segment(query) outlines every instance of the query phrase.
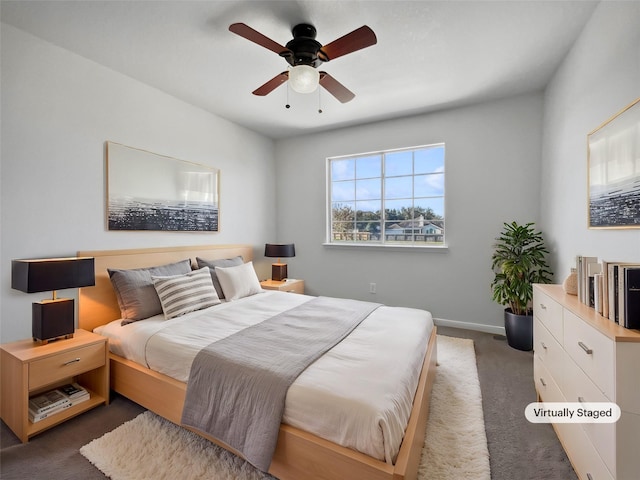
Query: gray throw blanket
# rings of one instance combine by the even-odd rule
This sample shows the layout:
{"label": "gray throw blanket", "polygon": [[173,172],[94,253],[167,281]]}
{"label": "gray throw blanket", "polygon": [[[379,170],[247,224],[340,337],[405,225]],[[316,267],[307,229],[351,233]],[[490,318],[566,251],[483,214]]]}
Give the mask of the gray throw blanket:
{"label": "gray throw blanket", "polygon": [[220,440],[243,454],[247,461],[264,472],[268,470],[276,446],[288,388],[307,367],[344,338],[380,305],[354,300],[318,297],[205,347],[196,355],[190,372],[182,418],[182,424],[202,431]]}

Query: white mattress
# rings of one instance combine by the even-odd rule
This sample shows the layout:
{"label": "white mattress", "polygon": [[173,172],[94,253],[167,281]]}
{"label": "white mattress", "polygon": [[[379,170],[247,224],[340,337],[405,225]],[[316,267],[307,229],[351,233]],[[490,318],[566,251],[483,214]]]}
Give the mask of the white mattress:
{"label": "white mattress", "polygon": [[[398,453],[410,413],[428,338],[434,325],[430,312],[417,309],[381,306],[366,319],[349,336],[306,369],[291,386],[287,395],[283,422],[392,464]],[[109,338],[110,351],[182,382],[187,382],[192,361],[199,350],[213,342],[307,301],[314,297],[274,291],[264,292],[169,320],[160,315],[123,326],[119,320],[97,328],[96,332]]]}

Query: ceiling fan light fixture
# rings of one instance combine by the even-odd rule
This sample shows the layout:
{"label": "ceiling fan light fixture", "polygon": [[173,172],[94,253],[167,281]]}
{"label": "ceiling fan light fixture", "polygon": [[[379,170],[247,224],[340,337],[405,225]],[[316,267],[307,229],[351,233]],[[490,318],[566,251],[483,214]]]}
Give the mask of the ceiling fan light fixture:
{"label": "ceiling fan light fixture", "polygon": [[298,65],[290,68],[289,73],[289,84],[294,91],[300,93],[311,93],[315,91],[319,84],[320,75],[318,70],[308,65]]}

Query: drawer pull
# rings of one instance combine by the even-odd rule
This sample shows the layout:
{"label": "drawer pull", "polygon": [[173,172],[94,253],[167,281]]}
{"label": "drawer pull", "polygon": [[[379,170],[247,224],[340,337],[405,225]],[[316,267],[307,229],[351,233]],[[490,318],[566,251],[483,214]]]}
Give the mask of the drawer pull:
{"label": "drawer pull", "polygon": [[542,386],[546,387],[547,385],[542,377],[540,377],[540,382],[542,385]]}
{"label": "drawer pull", "polygon": [[547,347],[544,342],[541,342],[541,344],[542,348],[546,350],[547,348]]}
{"label": "drawer pull", "polygon": [[593,480],[593,478],[590,473],[587,473],[587,479],[589,480]]}
{"label": "drawer pull", "polygon": [[73,359],[64,363],[63,362],[63,366],[66,366],[75,363],[80,362],[81,359],[80,358],[77,358]]}
{"label": "drawer pull", "polygon": [[585,352],[586,354],[590,355],[593,353],[592,349],[591,349],[584,344],[583,342],[579,341],[578,344]]}
{"label": "drawer pull", "polygon": [[579,396],[578,398],[578,402],[583,403],[585,403],[585,401],[583,397]]}
{"label": "drawer pull", "polygon": [[541,309],[545,310],[548,308],[542,303],[540,303],[540,305]]}

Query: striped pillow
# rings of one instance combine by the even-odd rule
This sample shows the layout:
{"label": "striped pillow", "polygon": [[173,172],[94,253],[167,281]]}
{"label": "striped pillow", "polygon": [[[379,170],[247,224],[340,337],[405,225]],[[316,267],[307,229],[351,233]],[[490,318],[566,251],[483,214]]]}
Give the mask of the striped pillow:
{"label": "striped pillow", "polygon": [[208,267],[206,267],[183,275],[171,276],[152,276],[153,283],[161,303],[165,318],[169,319],[177,317],[193,311],[200,310],[221,303],[219,298],[213,285],[212,278]]}

